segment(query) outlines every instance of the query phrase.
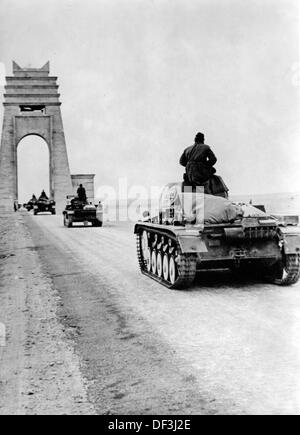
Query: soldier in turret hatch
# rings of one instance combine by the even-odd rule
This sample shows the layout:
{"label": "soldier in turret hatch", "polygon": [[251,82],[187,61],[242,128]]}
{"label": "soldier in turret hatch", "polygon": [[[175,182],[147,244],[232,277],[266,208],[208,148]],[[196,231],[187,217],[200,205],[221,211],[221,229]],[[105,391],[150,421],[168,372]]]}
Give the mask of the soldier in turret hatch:
{"label": "soldier in turret hatch", "polygon": [[203,185],[214,175],[216,171],[214,166],[217,161],[217,159],[215,155],[209,146],[204,143],[205,137],[203,133],[197,133],[194,145],[191,146],[185,149],[180,159],[180,164],[186,168],[186,172],[184,175],[184,179],[185,183],[194,186],[199,186]]}
{"label": "soldier in turret hatch", "polygon": [[48,200],[49,199],[44,190],[43,190],[39,198],[41,200]]}
{"label": "soldier in turret hatch", "polygon": [[80,184],[77,190],[78,199],[83,202],[86,202],[87,200],[86,191],[82,184]]}

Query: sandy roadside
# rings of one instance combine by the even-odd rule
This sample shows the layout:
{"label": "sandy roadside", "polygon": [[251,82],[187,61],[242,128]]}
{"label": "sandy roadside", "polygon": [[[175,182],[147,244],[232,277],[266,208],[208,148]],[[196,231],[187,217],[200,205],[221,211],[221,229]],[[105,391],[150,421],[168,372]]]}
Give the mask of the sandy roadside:
{"label": "sandy roadside", "polygon": [[66,328],[60,324],[56,316],[56,312],[61,302],[57,293],[53,288],[50,281],[42,272],[37,253],[23,220],[22,213],[0,216],[0,323],[4,324],[6,329],[6,339],[5,346],[0,346],[0,414],[95,414],[94,408],[88,403],[85,384],[80,372],[79,360],[73,350],[72,342]]}

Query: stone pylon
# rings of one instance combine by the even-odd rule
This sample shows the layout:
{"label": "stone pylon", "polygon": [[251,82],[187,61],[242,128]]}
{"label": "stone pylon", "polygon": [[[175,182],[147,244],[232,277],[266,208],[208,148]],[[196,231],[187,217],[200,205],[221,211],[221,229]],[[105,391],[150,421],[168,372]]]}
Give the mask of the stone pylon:
{"label": "stone pylon", "polygon": [[33,68],[22,68],[13,61],[13,76],[6,77],[6,82],[4,98],[4,114],[0,152],[0,210],[7,211],[13,210],[14,201],[18,200],[17,163],[17,150],[19,142],[27,135],[38,135],[46,141],[49,151],[50,198],[56,201],[58,211],[62,210],[66,202],[66,195],[72,193],[72,186],[60,106],[57,81],[57,77],[49,76],[49,62],[39,69]]}

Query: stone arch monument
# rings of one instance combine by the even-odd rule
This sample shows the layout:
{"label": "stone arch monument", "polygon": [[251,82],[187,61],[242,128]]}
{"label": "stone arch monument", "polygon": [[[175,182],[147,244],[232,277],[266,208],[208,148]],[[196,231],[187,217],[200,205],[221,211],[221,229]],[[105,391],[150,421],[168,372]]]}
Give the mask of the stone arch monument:
{"label": "stone arch monument", "polygon": [[33,68],[22,68],[13,61],[13,76],[6,78],[6,82],[4,98],[4,114],[0,152],[0,209],[8,211],[13,209],[14,201],[18,199],[18,193],[17,148],[20,141],[28,135],[37,135],[44,139],[48,146],[49,150],[50,197],[56,201],[58,211],[64,207],[67,195],[73,192],[60,106],[57,78],[49,75],[49,62],[39,69]]}

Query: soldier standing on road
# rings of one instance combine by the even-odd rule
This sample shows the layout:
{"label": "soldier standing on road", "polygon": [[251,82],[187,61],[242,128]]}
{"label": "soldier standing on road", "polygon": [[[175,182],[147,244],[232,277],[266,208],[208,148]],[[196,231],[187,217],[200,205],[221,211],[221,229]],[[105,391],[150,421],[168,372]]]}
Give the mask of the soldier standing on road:
{"label": "soldier standing on road", "polygon": [[213,167],[217,161],[217,159],[215,155],[209,146],[204,143],[205,138],[203,133],[197,133],[194,145],[191,146],[185,149],[180,159],[180,164],[186,168],[186,172],[184,176],[184,181],[188,184],[195,186],[200,186],[206,183],[212,175],[214,175],[216,171],[214,167]]}

